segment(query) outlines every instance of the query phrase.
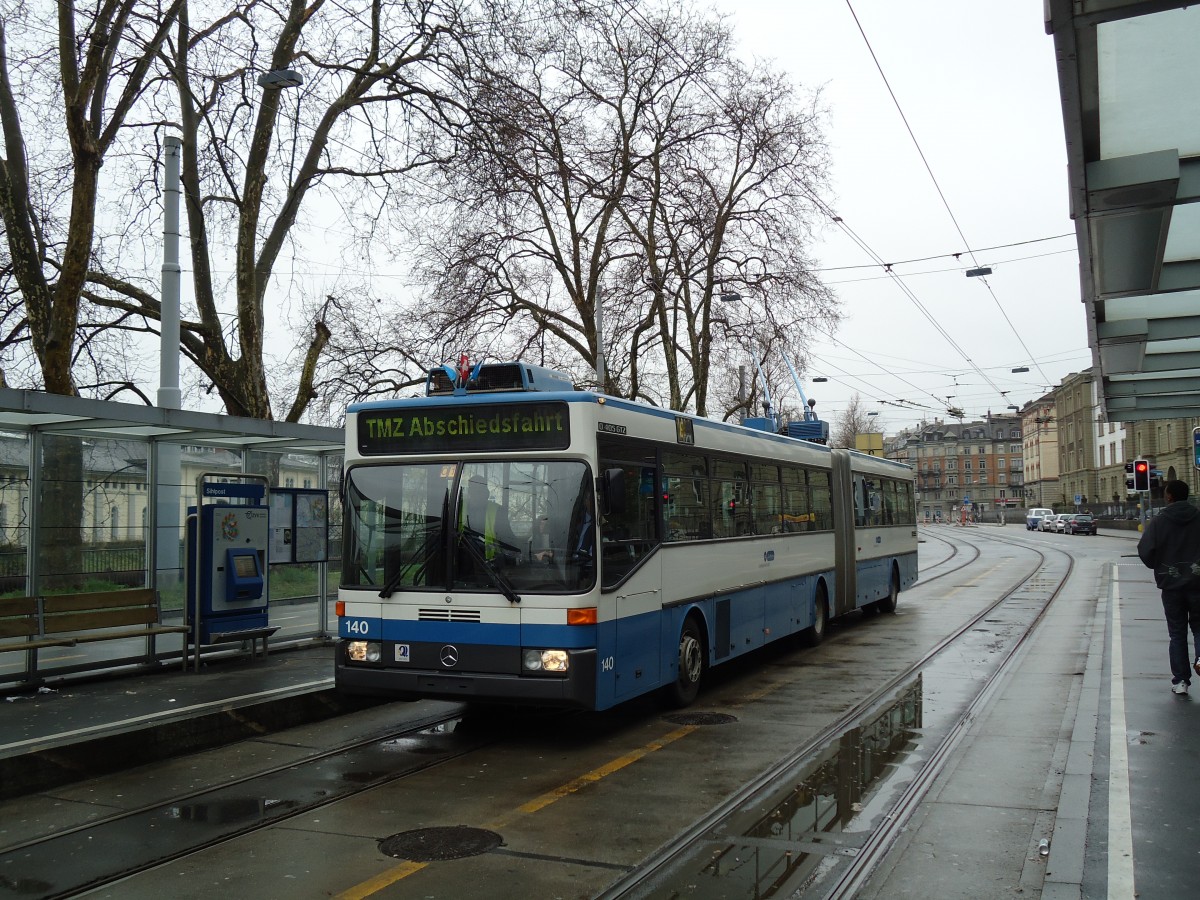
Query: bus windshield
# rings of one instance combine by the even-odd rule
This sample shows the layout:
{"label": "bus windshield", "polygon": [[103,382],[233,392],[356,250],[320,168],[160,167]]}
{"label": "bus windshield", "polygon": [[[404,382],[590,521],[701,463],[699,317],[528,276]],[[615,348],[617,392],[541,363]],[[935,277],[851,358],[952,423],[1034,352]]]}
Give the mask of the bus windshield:
{"label": "bus windshield", "polygon": [[580,461],[472,460],[466,462],[357,466],[348,472],[346,491],[347,526],[342,586],[374,590],[385,598],[396,592],[453,589],[508,594],[581,592],[594,585],[596,523],[594,486],[587,466]]}

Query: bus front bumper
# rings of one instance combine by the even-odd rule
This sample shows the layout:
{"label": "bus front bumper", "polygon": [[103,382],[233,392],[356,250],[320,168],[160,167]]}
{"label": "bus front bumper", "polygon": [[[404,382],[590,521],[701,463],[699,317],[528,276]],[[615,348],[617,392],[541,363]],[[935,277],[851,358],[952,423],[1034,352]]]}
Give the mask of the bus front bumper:
{"label": "bus front bumper", "polygon": [[[570,671],[563,675],[537,674],[520,674],[514,671],[451,671],[447,669],[413,668],[392,664],[357,663],[347,660],[346,640],[339,640],[336,647],[335,685],[339,691],[349,694],[404,699],[435,699],[527,704],[558,707],[596,709],[596,653],[594,649],[572,650]],[[470,648],[464,647],[463,657],[467,658]]]}

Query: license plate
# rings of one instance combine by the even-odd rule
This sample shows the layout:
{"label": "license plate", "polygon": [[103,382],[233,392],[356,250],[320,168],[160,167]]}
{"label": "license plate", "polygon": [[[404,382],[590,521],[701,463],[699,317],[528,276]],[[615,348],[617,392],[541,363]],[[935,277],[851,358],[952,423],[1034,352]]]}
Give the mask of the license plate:
{"label": "license plate", "polygon": [[410,645],[406,644],[395,644],[395,661],[399,663],[406,663],[410,662]]}

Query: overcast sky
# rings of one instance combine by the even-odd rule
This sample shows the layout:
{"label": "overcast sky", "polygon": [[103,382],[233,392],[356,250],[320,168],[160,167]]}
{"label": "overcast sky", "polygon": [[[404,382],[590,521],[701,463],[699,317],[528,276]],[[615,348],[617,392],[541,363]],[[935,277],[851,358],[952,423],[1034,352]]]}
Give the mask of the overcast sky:
{"label": "overcast sky", "polygon": [[[848,228],[885,262],[892,262],[912,296],[840,227],[827,227],[817,252],[825,281],[836,289],[847,318],[835,338],[813,344],[810,374],[829,377],[828,383],[804,385],[822,417],[833,421],[856,392],[888,433],[958,408],[970,419],[1035,399],[1068,374],[1090,366],[1072,223],[1068,215],[1066,158],[1052,38],[1045,33],[1040,0],[908,0],[717,0],[718,8],[729,11],[745,55],[773,60],[806,87],[823,87],[833,163],[833,206]],[[984,280],[964,275],[975,264],[966,250],[994,272]],[[905,265],[900,261],[942,257]]]}

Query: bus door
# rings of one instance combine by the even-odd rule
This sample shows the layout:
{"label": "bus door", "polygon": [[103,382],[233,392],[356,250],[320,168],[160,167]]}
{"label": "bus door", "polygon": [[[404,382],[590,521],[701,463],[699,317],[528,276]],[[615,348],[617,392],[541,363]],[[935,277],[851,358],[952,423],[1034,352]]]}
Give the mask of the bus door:
{"label": "bus door", "polygon": [[[605,677],[604,665],[609,656],[615,674],[614,694],[617,699],[632,696],[658,684],[662,676],[663,604],[661,554],[657,553],[661,530],[654,449],[608,439],[600,442],[599,489],[601,504],[600,555],[602,596],[601,608],[612,609],[614,645],[610,654],[600,653],[601,679]],[[670,637],[672,647],[678,635]]]}
{"label": "bus door", "polygon": [[637,573],[639,577],[632,579],[609,596],[615,607],[615,650],[613,657],[615,676],[614,696],[621,699],[641,693],[658,684],[664,675],[662,647],[677,647],[678,634],[666,635],[664,631],[670,618],[662,613],[661,570],[661,556],[655,556],[644,563]]}

